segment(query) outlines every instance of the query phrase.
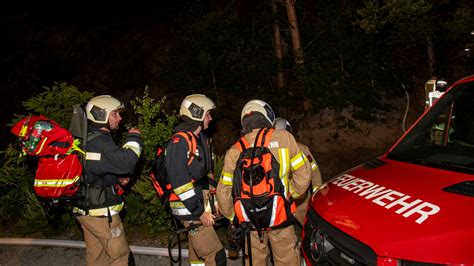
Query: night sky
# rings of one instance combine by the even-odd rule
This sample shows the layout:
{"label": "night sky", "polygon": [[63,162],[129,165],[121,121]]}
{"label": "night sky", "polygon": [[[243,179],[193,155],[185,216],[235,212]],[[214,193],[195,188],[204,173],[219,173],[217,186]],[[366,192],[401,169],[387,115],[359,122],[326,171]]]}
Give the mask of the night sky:
{"label": "night sky", "polygon": [[[37,40],[44,37],[40,35],[48,31],[80,31],[84,32],[101,30],[105,33],[114,29],[118,31],[122,28],[132,26],[138,28],[153,25],[167,25],[182,6],[181,1],[159,1],[152,4],[126,3],[115,2],[109,5],[87,4],[83,2],[70,2],[47,6],[35,4],[16,5],[0,8],[0,32],[3,40],[0,44],[0,98],[0,123],[4,125],[12,120],[14,113],[23,113],[21,102],[42,91],[42,86],[51,86],[53,81],[70,78],[72,74],[70,70],[66,70],[61,66],[62,62],[52,60],[44,63],[40,69],[30,69],[36,72],[29,77],[27,57],[32,49],[45,49],[49,54],[48,47],[37,47],[43,44]],[[8,128],[2,128],[0,144],[0,148],[6,144],[5,139],[9,140]],[[32,81],[24,82],[30,77]]]}

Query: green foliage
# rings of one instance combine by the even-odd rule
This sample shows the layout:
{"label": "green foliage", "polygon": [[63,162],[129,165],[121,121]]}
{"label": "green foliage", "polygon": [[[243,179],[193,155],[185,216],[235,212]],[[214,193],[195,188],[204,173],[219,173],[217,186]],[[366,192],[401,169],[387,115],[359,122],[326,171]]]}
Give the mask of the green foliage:
{"label": "green foliage", "polygon": [[42,114],[45,116],[54,120],[62,125],[67,127],[69,125],[72,113],[72,106],[76,104],[81,104],[93,97],[93,93],[88,91],[80,92],[75,86],[67,84],[66,82],[55,82],[51,88],[43,87],[44,91],[24,102],[23,105],[26,109],[32,113],[38,114]]}
{"label": "green foliage", "polygon": [[[435,55],[435,68],[440,72],[446,72],[446,61],[454,61],[459,59],[445,51],[456,49],[461,52],[461,47],[469,41],[469,33],[471,32],[474,21],[471,12],[471,7],[467,2],[424,0],[388,0],[384,1],[370,0],[365,0],[363,6],[357,9],[357,16],[356,24],[369,34],[384,38],[391,47],[402,50],[412,49],[418,51],[417,57],[422,55],[423,65],[429,63],[426,55],[427,47],[433,47]],[[404,64],[409,66],[416,64],[413,58],[399,58],[405,60]],[[419,67],[415,67],[415,75],[419,75],[427,72],[420,71]]]}
{"label": "green foliage", "polygon": [[[301,114],[301,102],[303,98],[311,100],[311,105],[316,111],[325,107],[340,108],[353,104],[367,113],[385,107],[379,102],[381,92],[401,96],[401,82],[395,78],[401,76],[395,68],[392,46],[384,37],[369,35],[357,25],[355,13],[357,1],[336,1],[322,0],[316,2],[316,14],[305,9],[304,4],[297,4],[298,17],[306,19],[300,25],[301,38],[304,49],[304,70],[295,66],[292,51],[290,29],[287,22],[286,9],[280,5],[278,9],[284,58],[282,62],[286,85],[282,93],[274,87],[277,66],[274,47],[271,5],[269,1],[257,2],[248,13],[242,14],[231,4],[224,8],[205,12],[200,1],[190,4],[188,11],[177,19],[168,48],[161,52],[159,78],[169,87],[184,94],[202,92],[217,100],[220,118],[226,118],[234,121],[244,102],[254,98],[260,98],[270,103],[275,110],[288,109],[291,114]],[[400,16],[408,12],[402,8]],[[387,22],[383,22],[377,29],[382,28]]]}
{"label": "green foliage", "polygon": [[166,99],[165,97],[156,102],[153,98],[149,97],[149,92],[148,88],[145,88],[144,96],[141,98],[136,97],[136,98],[130,102],[133,107],[135,115],[137,116],[138,122],[137,126],[141,133],[144,143],[144,155],[145,159],[149,160],[153,159],[155,154],[157,145],[163,144],[173,133],[173,128],[177,121],[177,116],[175,113],[167,114],[163,108]]}
{"label": "green foliage", "polygon": [[33,181],[32,176],[33,172],[26,167],[25,158],[19,158],[19,153],[17,148],[15,148],[11,145],[9,145],[6,151],[2,151],[3,160],[2,161],[2,168],[0,168],[0,224],[4,225],[15,224],[18,220],[18,214],[22,214],[21,210],[23,209],[26,203],[27,194],[31,192],[31,188]]}
{"label": "green foliage", "polygon": [[444,30],[445,28],[445,36],[446,40],[451,41],[459,41],[460,37],[464,37],[468,35],[472,30],[472,25],[474,25],[474,18],[470,8],[465,7],[461,6],[455,10],[453,15],[448,19],[441,21],[441,25]]}
{"label": "green foliage", "polygon": [[165,141],[170,138],[173,132],[173,128],[177,121],[177,115],[174,113],[168,115],[163,108],[166,98],[156,101],[148,96],[148,88],[146,88],[143,97],[132,100],[131,104],[138,119],[138,128],[141,132],[142,138],[144,142],[144,148],[143,157],[145,161],[140,168],[141,170],[140,175],[132,189],[134,192],[127,196],[127,215],[126,224],[135,226],[138,225],[145,226],[150,233],[154,234],[164,229],[169,227],[170,220],[155,191],[149,177],[150,166],[148,162],[154,158],[157,146],[164,144]]}
{"label": "green foliage", "polygon": [[[5,225],[14,224],[24,230],[50,232],[54,231],[56,225],[49,224],[40,201],[35,195],[33,191],[33,183],[37,160],[36,158],[28,157],[20,157],[19,146],[15,142],[15,145],[10,144],[2,154],[0,173],[0,224]],[[64,126],[69,124],[72,113],[72,105],[82,103],[91,98],[93,94],[89,92],[81,92],[75,87],[66,83],[56,83],[52,88],[44,87],[45,91],[23,102],[23,106],[30,112],[36,114],[42,114],[56,121]],[[68,219],[68,214],[57,214],[56,219],[64,221]],[[11,125],[24,116],[16,115],[16,118],[8,125]]]}
{"label": "green foliage", "polygon": [[354,23],[354,17],[350,15],[355,6],[343,8],[342,1],[324,1],[324,5],[319,3],[316,16],[318,20],[314,24],[308,23],[302,25],[303,39],[306,35],[305,61],[304,84],[306,97],[311,100],[313,109],[320,110],[325,108],[340,109],[350,106],[355,106],[361,113],[360,117],[366,120],[372,120],[374,111],[386,108],[380,100],[384,93],[394,97],[401,95],[401,81],[396,78],[400,75],[392,66],[394,61],[391,44],[381,37],[367,34]]}
{"label": "green foliage", "polygon": [[[246,101],[253,97],[259,97],[264,99],[273,98],[275,94],[271,86],[271,80],[276,68],[272,40],[272,34],[268,9],[264,8],[261,13],[250,21],[237,16],[232,3],[225,9],[203,13],[201,6],[197,3],[191,3],[187,13],[178,18],[172,29],[173,37],[163,54],[159,64],[160,68],[159,77],[169,88],[173,88],[174,92],[185,94],[200,92],[204,93],[217,101],[217,107],[227,104],[220,101],[229,101],[229,106],[238,108],[239,100]],[[230,117],[233,112],[227,108],[220,110],[220,115]],[[252,91],[252,94],[242,95],[243,91]],[[228,99],[235,96],[237,99]]]}
{"label": "green foliage", "polygon": [[425,0],[388,0],[381,4],[380,1],[369,0],[364,2],[366,6],[356,11],[359,17],[357,22],[361,28],[370,33],[376,33],[387,27],[394,29],[393,40],[404,43],[422,43],[426,41],[426,36],[431,36],[433,32],[433,24],[432,19],[429,15],[433,8],[432,4]]}

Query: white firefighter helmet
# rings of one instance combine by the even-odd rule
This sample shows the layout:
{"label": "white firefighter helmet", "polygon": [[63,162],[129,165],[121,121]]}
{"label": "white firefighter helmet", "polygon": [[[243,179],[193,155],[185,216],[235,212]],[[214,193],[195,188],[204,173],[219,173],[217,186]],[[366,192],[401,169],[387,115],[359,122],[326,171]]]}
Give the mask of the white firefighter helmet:
{"label": "white firefighter helmet", "polygon": [[274,122],[274,128],[277,129],[283,129],[289,132],[292,132],[292,128],[290,123],[284,118],[278,117],[280,118],[276,118]]}
{"label": "white firefighter helmet", "polygon": [[[431,129],[431,136],[432,140],[439,141],[441,144],[441,139],[444,135],[445,127],[445,123],[440,123],[438,124],[434,124]],[[453,140],[453,134],[454,130],[451,126],[448,131],[448,142],[454,141]]]}
{"label": "white firefighter helmet", "polygon": [[275,114],[272,109],[270,105],[268,105],[265,101],[253,99],[246,103],[242,109],[241,116],[241,123],[242,123],[245,116],[250,113],[255,112],[262,114],[272,125],[274,124],[275,116]]}
{"label": "white firefighter helmet", "polygon": [[202,94],[193,94],[188,96],[182,101],[179,112],[179,115],[188,117],[192,120],[199,121],[203,121],[207,111],[217,108],[213,101],[206,96]]}
{"label": "white firefighter helmet", "polygon": [[439,123],[441,124],[435,124],[432,126],[432,130],[444,131],[445,125],[444,123]]}
{"label": "white firefighter helmet", "polygon": [[93,98],[87,103],[86,108],[87,119],[95,123],[100,124],[108,124],[109,115],[112,111],[117,110],[124,109],[125,107],[123,103],[119,100],[109,95],[101,95]]}

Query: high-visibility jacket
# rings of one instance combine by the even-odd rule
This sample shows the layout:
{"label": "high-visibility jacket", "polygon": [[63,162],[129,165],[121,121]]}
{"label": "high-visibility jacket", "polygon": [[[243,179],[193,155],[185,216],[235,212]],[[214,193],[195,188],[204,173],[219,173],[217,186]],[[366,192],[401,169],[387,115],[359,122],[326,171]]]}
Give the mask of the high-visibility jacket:
{"label": "high-visibility jacket", "polygon": [[117,213],[123,208],[123,200],[114,187],[118,184],[118,177],[126,177],[134,173],[137,164],[142,151],[143,143],[139,134],[136,133],[128,134],[122,147],[115,144],[110,133],[101,129],[94,125],[89,125],[89,134],[98,134],[88,142],[85,150],[86,154],[85,173],[86,173],[85,180],[87,184],[82,186],[80,193],[86,197],[87,203],[82,200],[73,203],[76,207],[74,211],[81,214],[88,214],[94,216],[99,216]]}
{"label": "high-visibility jacket", "polygon": [[[188,143],[183,135],[176,135],[172,138],[170,143],[167,147],[165,152],[165,165],[171,186],[172,190],[170,197],[170,205],[172,215],[179,220],[186,221],[199,221],[199,218],[205,210],[202,189],[208,186],[208,176],[211,166],[211,160],[212,158],[208,138],[201,132],[199,136],[195,136],[197,145],[195,151],[190,152]],[[194,158],[189,164],[189,156],[194,156]]]}
{"label": "high-visibility jacket", "polygon": [[[283,129],[275,129],[271,137],[268,147],[279,163],[280,167],[279,172],[279,176],[285,188],[285,196],[287,199],[294,198],[298,198],[302,196],[306,193],[311,181],[311,167],[306,157],[298,145],[292,134]],[[222,214],[230,220],[234,219],[234,205],[232,196],[233,176],[236,165],[240,152],[234,144],[226,153],[224,161],[224,168],[216,191],[216,195]],[[244,136],[248,143],[252,145],[259,130],[259,127]],[[290,179],[290,173],[293,177]]]}
{"label": "high-visibility jacket", "polygon": [[319,167],[314,157],[311,153],[307,145],[298,142],[298,145],[305,155],[306,159],[307,157],[307,161],[311,166],[311,178],[312,192],[313,192],[320,187],[322,183],[322,179]]}

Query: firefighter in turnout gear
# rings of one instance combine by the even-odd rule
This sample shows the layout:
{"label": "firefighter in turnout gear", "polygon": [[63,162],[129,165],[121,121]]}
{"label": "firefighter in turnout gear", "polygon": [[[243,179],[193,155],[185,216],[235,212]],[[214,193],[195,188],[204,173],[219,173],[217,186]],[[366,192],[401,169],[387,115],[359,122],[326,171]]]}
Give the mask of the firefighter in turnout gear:
{"label": "firefighter in turnout gear", "polygon": [[122,147],[116,146],[110,132],[117,130],[122,119],[120,113],[124,108],[123,102],[109,95],[102,95],[92,98],[86,105],[85,109],[89,123],[88,128],[87,145],[85,149],[85,183],[81,188],[80,194],[85,198],[74,202],[73,210],[83,230],[86,247],[86,257],[87,265],[134,265],[133,257],[126,238],[119,213],[124,206],[124,202],[118,191],[121,185],[126,185],[129,181],[129,175],[134,172],[142,150],[143,145],[139,130],[133,128],[129,130]]}
{"label": "firefighter in turnout gear", "polygon": [[[311,194],[315,192],[320,187],[322,183],[322,179],[319,167],[314,157],[307,146],[297,141],[299,147],[303,152],[308,160],[307,161],[311,166],[312,173],[311,174],[311,186],[306,196],[294,201],[296,202],[296,211],[295,216],[298,222],[302,225],[304,224],[304,219],[306,215],[308,202],[311,197]],[[282,118],[276,118],[274,125],[275,129],[282,129],[287,131],[293,133],[291,125],[286,119]]]}
{"label": "firefighter in turnout gear", "polygon": [[[267,265],[270,246],[274,265],[299,265],[300,259],[300,254],[294,227],[294,209],[289,210],[292,201],[306,195],[310,180],[311,167],[292,134],[283,130],[273,130],[273,125],[275,117],[273,110],[266,102],[259,100],[251,100],[243,108],[241,113],[242,133],[242,138],[226,152],[223,171],[217,189],[217,198],[222,214],[232,222],[236,221],[252,231],[247,236],[247,243],[250,236],[250,251],[246,242],[246,265]],[[268,172],[276,171],[276,180],[269,179],[273,184],[272,188],[283,183],[282,193],[285,200],[281,200],[276,193],[272,201],[275,205],[263,208],[253,208],[249,212],[242,199],[242,205],[235,205],[234,196],[240,192],[235,190],[242,184],[242,191],[250,179],[245,180],[245,174],[241,176],[237,169],[242,167],[239,162],[242,157],[240,142],[246,142],[254,147],[259,143],[256,139],[266,139],[264,146],[268,148],[272,155],[272,163],[276,159],[280,166]],[[263,230],[258,229],[262,224],[256,225],[252,222],[241,222],[253,217],[256,222],[260,220],[255,213],[265,211],[266,220],[269,220],[268,227]],[[255,184],[263,184],[255,178],[253,185],[250,181],[250,187],[254,186],[253,194],[258,192]],[[265,132],[266,136],[261,137],[261,132]],[[238,182],[239,177],[244,181]],[[271,227],[276,224],[283,225]],[[279,212],[279,208],[285,210]],[[252,206],[252,197],[250,201]]]}
{"label": "firefighter in turnout gear", "polygon": [[215,217],[210,208],[207,194],[209,183],[208,175],[211,169],[212,156],[208,139],[202,131],[207,128],[212,120],[210,111],[216,108],[214,102],[203,94],[194,94],[188,96],[182,101],[179,112],[181,121],[175,128],[175,132],[184,132],[191,138],[195,139],[197,150],[188,152],[188,143],[183,135],[175,134],[165,152],[165,164],[172,190],[169,200],[171,212],[174,218],[180,221],[186,228],[197,223],[203,225],[188,231],[189,247],[189,259],[190,265],[226,265],[226,256],[224,248],[213,227]]}

